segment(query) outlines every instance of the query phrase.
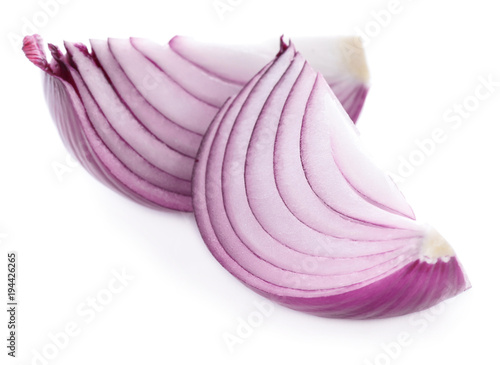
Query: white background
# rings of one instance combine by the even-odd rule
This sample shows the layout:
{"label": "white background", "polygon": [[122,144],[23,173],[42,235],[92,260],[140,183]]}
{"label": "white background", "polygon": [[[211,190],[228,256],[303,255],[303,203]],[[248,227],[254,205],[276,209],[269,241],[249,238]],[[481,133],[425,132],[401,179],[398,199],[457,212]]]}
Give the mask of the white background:
{"label": "white background", "polygon": [[[0,293],[6,292],[6,251],[17,250],[19,257],[19,357],[12,362],[6,355],[6,295],[0,294],[0,363],[32,364],[35,352],[52,354],[49,364],[194,364],[199,363],[240,364],[433,364],[498,363],[499,326],[498,305],[500,197],[499,186],[500,85],[454,130],[442,115],[469,96],[473,98],[480,77],[500,80],[500,21],[494,0],[400,0],[399,12],[377,28],[374,14],[389,8],[390,1],[233,1],[234,6],[221,20],[210,1],[125,1],[69,0],[36,29],[46,40],[61,45],[63,40],[86,42],[90,38],[141,36],[165,42],[175,34],[202,35],[206,37],[252,39],[289,34],[353,34],[368,27],[371,35],[366,46],[372,86],[358,125],[363,137],[380,165],[396,174],[401,159],[407,159],[416,150],[415,139],[428,139],[436,128],[443,129],[447,137],[400,185],[420,219],[432,223],[453,245],[472,282],[473,288],[432,311],[398,318],[367,321],[329,320],[295,312],[276,305],[264,322],[230,352],[224,340],[224,333],[235,334],[240,320],[256,314],[255,301],[261,298],[235,280],[211,257],[199,235],[192,215],[154,211],[137,205],[103,187],[78,166],[70,165],[60,182],[53,170],[53,165],[67,164],[65,151],[47,111],[41,89],[40,71],[28,62],[10,40],[21,35],[25,19],[32,21],[41,8],[37,0],[5,1],[0,12],[1,35],[0,100]],[[107,287],[113,272],[124,269],[134,277],[89,324],[76,310]],[[60,333],[73,322],[80,333],[53,354],[49,335]],[[403,345],[393,345],[401,335],[410,337]]]}

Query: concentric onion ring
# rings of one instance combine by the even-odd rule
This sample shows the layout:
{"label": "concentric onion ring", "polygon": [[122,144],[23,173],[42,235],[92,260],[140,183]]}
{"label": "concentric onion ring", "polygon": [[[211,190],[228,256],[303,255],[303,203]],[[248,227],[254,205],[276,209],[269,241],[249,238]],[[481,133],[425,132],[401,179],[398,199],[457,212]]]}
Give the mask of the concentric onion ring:
{"label": "concentric onion ring", "polygon": [[376,318],[400,315],[427,308],[470,287],[452,249],[436,231],[417,222],[409,205],[392,181],[374,165],[363,150],[355,127],[322,76],[291,45],[285,48],[274,62],[259,73],[233,98],[225,104],[210,126],[201,144],[193,178],[193,194],[196,219],[205,243],[216,258],[230,273],[255,291],[290,308],[322,316],[345,318]]}

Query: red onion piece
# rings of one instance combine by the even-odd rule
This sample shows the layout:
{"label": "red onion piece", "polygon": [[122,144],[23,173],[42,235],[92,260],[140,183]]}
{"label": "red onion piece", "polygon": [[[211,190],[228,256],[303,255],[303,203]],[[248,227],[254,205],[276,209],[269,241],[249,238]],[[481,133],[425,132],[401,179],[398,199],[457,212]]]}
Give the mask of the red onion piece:
{"label": "red onion piece", "polygon": [[[62,54],[55,46],[49,45],[54,59],[49,63],[46,59],[41,38],[35,35],[25,37],[23,49],[30,60],[44,71],[46,98],[51,112],[66,146],[90,173],[115,190],[139,202],[152,207],[191,211],[191,176],[196,154],[203,134],[225,100],[239,91],[248,80],[271,60],[276,52],[274,43],[247,46],[243,49],[234,46],[209,44],[185,37],[175,37],[164,47],[144,39],[111,39],[107,41],[91,40],[92,54],[81,44],[64,43],[68,54]],[[325,73],[332,88],[345,103],[346,111],[356,120],[362,107],[367,90],[367,72],[363,53],[359,52],[356,57],[348,57],[342,48],[355,38],[335,38],[315,41],[304,39],[303,47],[319,70]]]}
{"label": "red onion piece", "polygon": [[[196,219],[203,238],[213,255],[230,273],[255,291],[290,308],[322,316],[344,318],[377,318],[401,315],[424,309],[468,289],[470,285],[451,247],[436,231],[414,219],[412,210],[392,182],[372,164],[362,148],[355,128],[323,77],[312,68],[291,44],[273,63],[259,73],[233,98],[225,104],[206,132],[199,151],[193,178],[193,197]],[[346,160],[346,153],[352,153],[351,161]]]}

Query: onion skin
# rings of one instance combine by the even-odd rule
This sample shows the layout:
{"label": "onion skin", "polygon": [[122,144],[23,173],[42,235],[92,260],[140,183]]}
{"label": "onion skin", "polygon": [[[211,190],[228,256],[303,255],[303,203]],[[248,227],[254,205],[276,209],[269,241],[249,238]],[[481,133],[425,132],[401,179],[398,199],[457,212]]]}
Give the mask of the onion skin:
{"label": "onion skin", "polygon": [[[157,209],[192,211],[191,177],[197,151],[207,127],[227,98],[238,92],[251,77],[273,58],[276,49],[268,46],[243,51],[225,46],[210,45],[185,37],[176,36],[166,48],[143,39],[133,38],[129,40],[113,39],[107,41],[91,40],[92,53],[82,44],[64,43],[68,54],[63,54],[56,46],[48,45],[53,58],[49,63],[44,52],[41,36],[25,36],[23,49],[28,59],[44,71],[44,92],[48,106],[65,146],[87,171],[110,188],[141,204]],[[328,56],[317,66],[328,74],[328,82],[344,101],[346,109],[354,121],[358,118],[368,90],[366,66],[363,53],[356,62],[343,59],[339,49],[344,39],[332,43],[332,50],[324,51]],[[323,53],[324,42],[309,46],[311,55]],[[233,67],[226,67],[218,63],[224,61],[230,65],[243,56],[244,61]],[[221,52],[228,56],[223,60],[217,55]],[[214,62],[214,68],[202,62]]]}
{"label": "onion skin", "polygon": [[416,260],[392,274],[366,286],[342,294],[310,298],[273,295],[269,293],[253,289],[272,300],[292,309],[323,317],[351,319],[370,319],[394,317],[408,314],[427,309],[470,288],[466,278],[457,259],[453,257],[447,262],[439,261],[433,264]]}
{"label": "onion skin", "polygon": [[[416,221],[413,212],[393,183],[378,171],[363,152],[355,128],[321,75],[312,69],[291,44],[266,68],[225,104],[206,132],[199,151],[193,177],[193,197],[196,220],[205,243],[218,262],[244,284],[258,293],[287,307],[314,315],[332,318],[366,319],[399,316],[428,308],[469,288],[469,283],[452,249],[436,231]],[[334,227],[325,227],[317,217],[319,209],[313,209],[300,216],[290,208],[293,203],[305,210],[312,200],[324,205],[322,212]],[[291,177],[298,175],[297,165],[308,182],[314,177],[319,183],[296,186]],[[264,127],[274,136],[266,140],[259,139],[259,130]],[[353,154],[349,167],[343,165],[346,150]],[[345,181],[331,179],[330,171],[336,171]],[[291,191],[286,199],[282,190],[288,186]],[[362,180],[352,181],[359,176],[366,177],[364,186]],[[294,168],[295,174],[287,174],[285,170]],[[362,215],[369,205],[371,213]],[[323,147],[315,151],[314,143]],[[376,182],[372,187],[370,177]],[[315,133],[316,128],[324,133]],[[314,194],[305,194],[308,189]]]}
{"label": "onion skin", "polygon": [[191,196],[176,194],[158,187],[132,173],[109,149],[100,139],[89,118],[80,98],[80,93],[85,90],[80,90],[75,86],[79,76],[68,60],[55,46],[49,46],[54,59],[51,64],[47,64],[41,45],[41,39],[37,35],[30,38],[26,37],[23,48],[28,56],[36,60],[36,64],[44,70],[44,85],[47,102],[53,118],[64,142],[68,150],[72,152],[77,160],[96,178],[112,189],[142,204],[155,208],[170,207],[168,208],[184,211],[191,211]]}

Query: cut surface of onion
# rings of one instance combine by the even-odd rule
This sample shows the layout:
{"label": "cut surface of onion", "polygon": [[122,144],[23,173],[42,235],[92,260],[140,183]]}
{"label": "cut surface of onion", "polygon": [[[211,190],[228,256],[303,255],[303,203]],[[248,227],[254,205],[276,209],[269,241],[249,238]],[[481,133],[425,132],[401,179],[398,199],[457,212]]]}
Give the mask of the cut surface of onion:
{"label": "cut surface of onion", "polygon": [[[66,147],[89,172],[111,188],[147,206],[192,212],[191,177],[196,155],[203,136],[208,126],[226,100],[237,93],[254,75],[273,59],[278,49],[277,41],[245,46],[212,44],[181,36],[174,37],[168,45],[162,46],[145,39],[135,38],[125,39],[91,40],[91,52],[82,44],[65,42],[66,55],[53,45],[49,45],[53,58],[50,62],[46,58],[41,38],[37,35],[25,37],[23,49],[28,58],[44,71],[44,91],[50,111]],[[342,101],[346,111],[354,121],[358,118],[368,89],[368,75],[362,48],[355,48],[354,57],[352,50],[358,44],[355,37],[312,39],[301,40],[305,52],[318,70],[324,73],[330,86]]]}
{"label": "cut surface of onion", "polygon": [[416,221],[412,210],[393,182],[373,164],[362,147],[357,131],[323,76],[313,69],[291,43],[285,47],[273,63],[256,75],[237,95],[226,102],[208,129],[201,144],[193,176],[193,201],[196,219],[206,245],[222,266],[243,283],[264,296],[291,308],[321,316],[360,319],[397,316],[424,309],[468,289],[470,285],[451,247],[435,230]]}

